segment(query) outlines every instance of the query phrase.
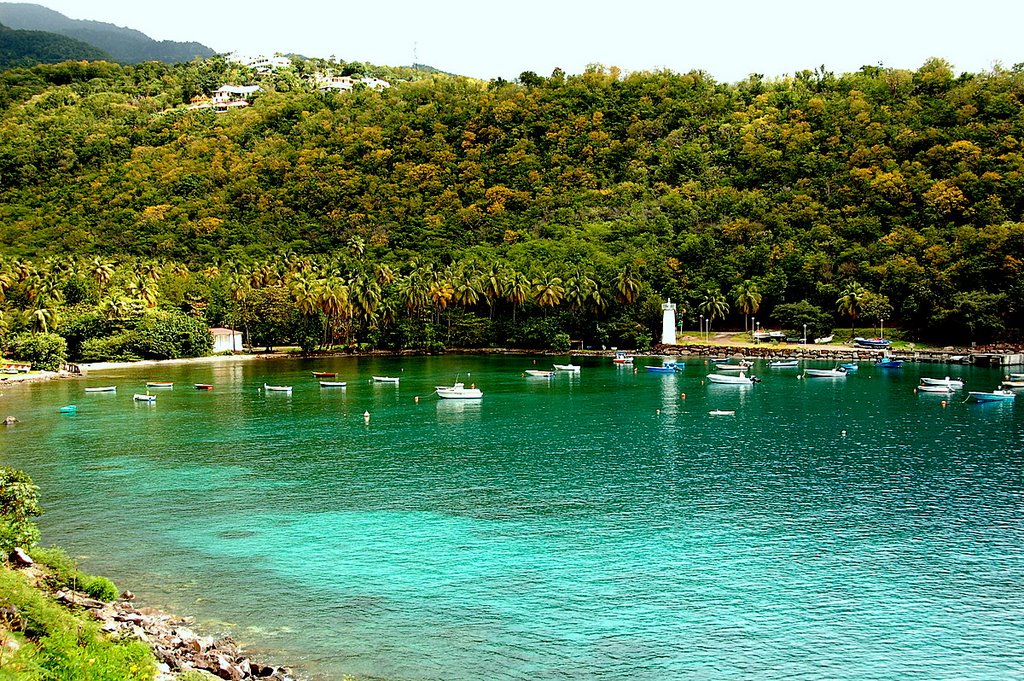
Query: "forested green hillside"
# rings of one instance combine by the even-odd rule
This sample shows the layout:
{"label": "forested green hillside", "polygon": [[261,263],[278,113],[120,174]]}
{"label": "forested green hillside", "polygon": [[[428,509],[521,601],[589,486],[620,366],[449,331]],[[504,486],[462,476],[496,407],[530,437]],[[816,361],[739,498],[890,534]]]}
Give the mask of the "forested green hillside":
{"label": "forested green hillside", "polygon": [[110,57],[101,50],[83,42],[59,34],[36,31],[14,30],[0,23],[0,70],[19,66],[26,67],[41,63],[54,63],[69,60],[86,59],[90,60],[105,59]]}
{"label": "forested green hillside", "polygon": [[[10,328],[27,325],[34,301],[20,282],[71,267],[80,279],[75,297],[91,305],[144,300],[138,262],[174,275],[154,283],[153,305],[201,315],[210,323],[258,322],[250,311],[289,305],[314,326],[305,343],[364,342],[388,346],[549,342],[556,331],[590,342],[644,342],[659,321],[658,299],[679,300],[691,327],[698,312],[742,329],[745,312],[795,328],[801,307],[840,326],[886,319],[912,336],[961,342],[1018,335],[1021,324],[1024,187],[1024,72],[1020,68],[957,76],[950,64],[933,59],[915,71],[870,67],[840,76],[819,69],[772,82],[756,75],[736,85],[718,83],[705,73],[632,73],[594,66],[582,75],[524,73],[516,82],[490,82],[349,64],[348,71],[383,76],[393,83],[387,90],[321,95],[302,76],[325,65],[307,61],[265,80],[251,107],[220,115],[183,108],[192,97],[225,82],[247,82],[251,76],[216,59],[184,65],[68,64],[5,72],[0,87],[0,246],[8,255],[8,305],[25,311]],[[86,274],[85,262],[121,264],[115,289]],[[38,273],[16,274],[12,257],[32,259]]]}

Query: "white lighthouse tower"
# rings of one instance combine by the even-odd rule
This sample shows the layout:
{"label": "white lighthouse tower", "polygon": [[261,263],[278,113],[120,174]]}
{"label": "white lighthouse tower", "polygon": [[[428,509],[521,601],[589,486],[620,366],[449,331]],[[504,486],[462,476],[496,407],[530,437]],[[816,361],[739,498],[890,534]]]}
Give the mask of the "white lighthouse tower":
{"label": "white lighthouse tower", "polygon": [[669,298],[668,301],[661,306],[663,311],[663,320],[661,340],[661,344],[672,345],[676,345],[676,325],[675,316],[676,304],[672,303]]}

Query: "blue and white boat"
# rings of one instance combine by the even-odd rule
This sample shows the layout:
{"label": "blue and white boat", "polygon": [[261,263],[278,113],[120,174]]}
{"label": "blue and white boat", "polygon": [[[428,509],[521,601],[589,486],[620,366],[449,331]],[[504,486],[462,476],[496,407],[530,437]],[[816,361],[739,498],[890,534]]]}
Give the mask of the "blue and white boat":
{"label": "blue and white boat", "polygon": [[876,362],[874,366],[878,368],[887,369],[897,369],[902,367],[903,363],[901,360],[883,359]]}
{"label": "blue and white boat", "polygon": [[880,338],[871,338],[871,339],[860,337],[853,338],[855,344],[862,347],[871,348],[886,348],[890,346],[892,341]]}
{"label": "blue and white boat", "polygon": [[842,368],[845,369],[848,373],[857,372],[860,366],[856,363],[851,362],[849,363],[845,363],[838,365]]}
{"label": "blue and white boat", "polygon": [[646,371],[652,373],[659,373],[670,374],[682,371],[676,362],[665,362],[662,366],[652,365],[645,366]]}
{"label": "blue and white boat", "polygon": [[788,359],[777,360],[769,362],[768,367],[771,368],[792,368],[799,367],[799,360],[792,358],[786,358]]}

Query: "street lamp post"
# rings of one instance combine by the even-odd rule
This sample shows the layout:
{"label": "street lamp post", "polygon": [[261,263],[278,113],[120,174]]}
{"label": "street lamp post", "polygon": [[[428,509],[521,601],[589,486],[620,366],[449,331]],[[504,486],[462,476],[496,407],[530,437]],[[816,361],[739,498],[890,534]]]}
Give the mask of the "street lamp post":
{"label": "street lamp post", "polygon": [[803,344],[805,344],[806,346],[807,340],[807,324],[803,324]]}
{"label": "street lamp post", "polygon": [[699,332],[702,342],[704,339],[704,316],[700,314],[699,325]]}
{"label": "street lamp post", "polygon": [[751,330],[754,342],[757,343],[759,342],[756,333],[755,329],[756,325],[756,318],[751,317]]}

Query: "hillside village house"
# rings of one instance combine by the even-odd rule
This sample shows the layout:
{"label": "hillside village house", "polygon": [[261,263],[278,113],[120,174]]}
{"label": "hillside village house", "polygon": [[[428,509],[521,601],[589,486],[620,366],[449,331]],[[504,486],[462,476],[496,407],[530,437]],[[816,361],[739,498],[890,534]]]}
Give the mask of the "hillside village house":
{"label": "hillside village house", "polygon": [[316,74],[312,79],[315,87],[322,92],[336,91],[343,92],[351,91],[358,82],[370,89],[380,91],[390,87],[390,83],[384,80],[371,77],[367,77],[356,79],[350,76],[344,76],[321,74]]}
{"label": "hillside village house", "polygon": [[189,105],[188,109],[197,109],[212,108],[218,113],[223,113],[233,109],[249,106],[248,97],[263,89],[258,85],[246,86],[230,85],[226,84],[217,89],[210,98],[196,99]]}
{"label": "hillside village house", "polygon": [[270,73],[278,69],[290,67],[292,64],[289,58],[279,55],[268,57],[260,55],[254,57],[244,56],[234,52],[225,57],[227,61],[242,64],[251,68],[262,74]]}

